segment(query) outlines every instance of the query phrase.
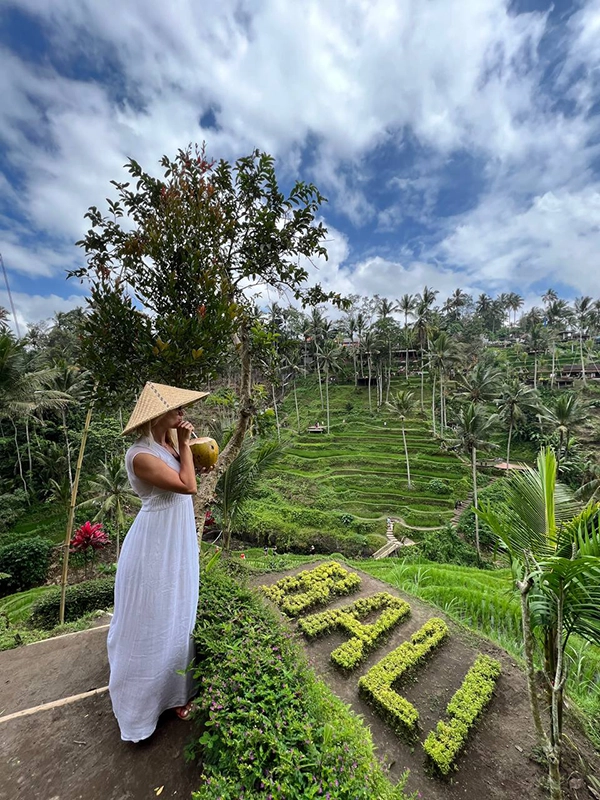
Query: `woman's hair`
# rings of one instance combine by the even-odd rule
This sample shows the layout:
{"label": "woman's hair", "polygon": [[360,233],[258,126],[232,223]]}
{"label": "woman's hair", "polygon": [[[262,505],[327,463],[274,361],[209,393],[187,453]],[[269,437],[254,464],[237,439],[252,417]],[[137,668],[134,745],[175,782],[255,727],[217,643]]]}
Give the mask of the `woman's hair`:
{"label": "woman's hair", "polygon": [[[152,431],[153,423],[156,423],[162,416],[153,420],[143,423],[131,431],[131,434],[138,438],[152,438]],[[178,443],[177,436],[174,429],[169,429],[167,434],[174,449],[178,452]]]}

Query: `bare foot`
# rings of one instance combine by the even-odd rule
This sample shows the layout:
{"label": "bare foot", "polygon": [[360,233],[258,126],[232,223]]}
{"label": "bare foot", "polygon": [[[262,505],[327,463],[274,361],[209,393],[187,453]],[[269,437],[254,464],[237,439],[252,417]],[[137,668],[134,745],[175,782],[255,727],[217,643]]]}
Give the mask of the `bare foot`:
{"label": "bare foot", "polygon": [[193,702],[191,701],[184,706],[174,708],[175,713],[180,719],[184,720],[188,718],[193,706]]}

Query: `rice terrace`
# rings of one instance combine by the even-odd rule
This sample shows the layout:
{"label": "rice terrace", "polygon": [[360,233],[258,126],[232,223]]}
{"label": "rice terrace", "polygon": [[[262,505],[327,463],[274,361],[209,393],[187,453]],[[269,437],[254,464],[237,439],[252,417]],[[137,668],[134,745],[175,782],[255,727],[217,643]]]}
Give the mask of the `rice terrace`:
{"label": "rice terrace", "polygon": [[4,0],[0,15],[4,107],[0,115],[0,268],[0,800],[460,800],[600,800],[600,284],[598,274],[600,187],[599,2],[410,1],[181,4],[20,3]]}

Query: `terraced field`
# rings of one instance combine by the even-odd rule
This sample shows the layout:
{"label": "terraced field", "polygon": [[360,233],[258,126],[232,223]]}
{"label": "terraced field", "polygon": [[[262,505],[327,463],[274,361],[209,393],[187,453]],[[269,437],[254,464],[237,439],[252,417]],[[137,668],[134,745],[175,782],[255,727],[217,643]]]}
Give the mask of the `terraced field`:
{"label": "terraced field", "polygon": [[[318,386],[313,381],[298,387],[298,403],[300,411],[300,434],[298,428],[293,397],[288,395],[283,405],[281,417],[291,445],[277,469],[278,477],[268,477],[269,494],[262,501],[276,515],[277,509],[290,504],[318,509],[330,515],[337,525],[341,515],[351,515],[362,520],[378,520],[383,534],[386,516],[402,517],[409,525],[438,527],[452,519],[455,500],[465,498],[469,489],[469,467],[452,453],[442,451],[439,442],[433,436],[425,418],[410,419],[405,425],[411,470],[412,488],[408,487],[401,426],[398,418],[385,407],[369,413],[368,388],[342,385],[330,387],[330,434],[312,434],[307,432],[308,426],[326,418],[320,404]],[[410,379],[417,398],[419,394],[418,379]],[[404,380],[392,386],[392,392],[407,386]],[[375,409],[375,389],[371,398]]]}

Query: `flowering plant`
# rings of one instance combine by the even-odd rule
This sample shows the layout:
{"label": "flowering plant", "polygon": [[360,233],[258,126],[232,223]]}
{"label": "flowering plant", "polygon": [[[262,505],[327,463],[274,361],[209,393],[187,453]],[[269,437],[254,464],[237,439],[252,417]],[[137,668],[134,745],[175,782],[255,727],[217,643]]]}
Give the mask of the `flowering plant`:
{"label": "flowering plant", "polygon": [[107,533],[104,531],[102,523],[97,523],[93,524],[89,521],[85,521],[76,531],[70,543],[71,547],[71,552],[87,552],[89,549],[96,550],[102,549],[110,543]]}

